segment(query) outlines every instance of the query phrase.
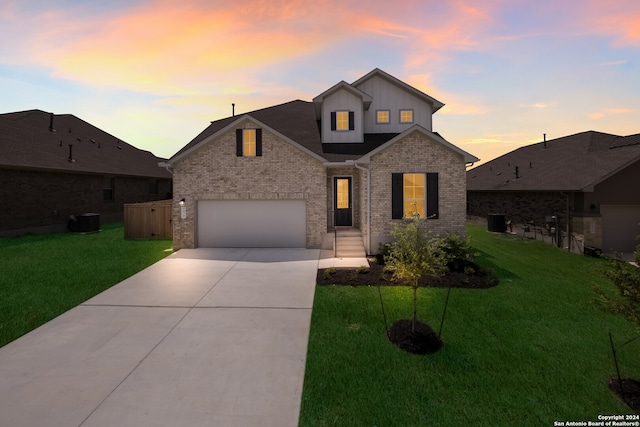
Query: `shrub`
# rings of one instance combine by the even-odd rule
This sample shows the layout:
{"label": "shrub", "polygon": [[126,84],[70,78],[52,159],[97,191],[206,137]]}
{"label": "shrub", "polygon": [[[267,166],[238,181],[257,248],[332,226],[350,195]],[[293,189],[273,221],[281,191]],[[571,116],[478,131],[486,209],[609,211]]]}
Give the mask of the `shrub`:
{"label": "shrub", "polygon": [[474,274],[477,269],[476,258],[480,255],[471,247],[469,238],[466,239],[459,235],[455,234],[447,234],[441,241],[440,248],[443,253],[446,260],[447,269],[452,272],[464,273],[468,275]]}
{"label": "shrub", "polygon": [[[621,298],[614,299],[604,293],[602,289],[598,287],[594,288],[595,291],[601,298],[598,302],[605,308],[613,312],[623,314],[630,320],[636,323],[640,331],[640,268],[631,265],[620,260],[611,260],[607,275],[618,289]],[[634,257],[636,264],[640,265],[640,244],[634,252]]]}

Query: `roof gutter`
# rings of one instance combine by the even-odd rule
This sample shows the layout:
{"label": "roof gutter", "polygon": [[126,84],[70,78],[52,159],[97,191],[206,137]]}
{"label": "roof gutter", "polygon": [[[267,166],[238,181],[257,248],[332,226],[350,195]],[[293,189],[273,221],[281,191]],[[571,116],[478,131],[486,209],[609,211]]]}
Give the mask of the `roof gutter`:
{"label": "roof gutter", "polygon": [[158,165],[160,167],[164,167],[167,171],[168,172],[172,175],[173,175],[173,171],[172,166],[165,162],[159,162]]}

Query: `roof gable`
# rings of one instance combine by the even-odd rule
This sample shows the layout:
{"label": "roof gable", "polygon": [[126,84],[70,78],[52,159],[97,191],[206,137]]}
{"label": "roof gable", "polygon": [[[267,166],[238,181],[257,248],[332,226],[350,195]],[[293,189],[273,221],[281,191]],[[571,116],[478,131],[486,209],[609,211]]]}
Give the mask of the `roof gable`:
{"label": "roof gable", "polygon": [[426,136],[435,142],[450,150],[455,152],[463,157],[465,163],[471,163],[479,161],[478,158],[463,150],[447,141],[436,133],[430,131],[419,125],[415,125],[379,146],[363,156],[358,160],[363,163],[369,163],[372,156],[381,152],[390,146],[404,139],[405,137],[414,132],[419,132]]}
{"label": "roof gable", "polygon": [[320,154],[297,142],[277,129],[256,118],[255,117],[261,115],[254,112],[232,117],[233,120],[225,119],[215,122],[188,145],[165,163],[170,166],[184,158],[193,154],[211,142],[223,135],[237,128],[241,128],[248,122],[254,123],[257,126],[271,133],[312,157],[322,162],[326,161]]}
{"label": "roof gable", "polygon": [[380,77],[394,85],[410,93],[433,106],[433,114],[445,105],[436,99],[415,88],[387,73],[377,68],[376,68],[351,84],[353,85],[351,86],[358,87],[368,80],[376,76]]}
{"label": "roof gable", "polygon": [[320,119],[322,110],[321,106],[325,99],[339,91],[343,90],[362,100],[364,109],[367,110],[371,104],[373,98],[369,95],[354,86],[349,84],[344,81],[341,81],[324,92],[314,98],[313,101],[316,113],[316,117]]}
{"label": "roof gable", "polygon": [[640,144],[620,145],[620,136],[590,131],[522,147],[468,171],[467,176],[467,189],[471,191],[591,191],[595,185],[640,159]]}

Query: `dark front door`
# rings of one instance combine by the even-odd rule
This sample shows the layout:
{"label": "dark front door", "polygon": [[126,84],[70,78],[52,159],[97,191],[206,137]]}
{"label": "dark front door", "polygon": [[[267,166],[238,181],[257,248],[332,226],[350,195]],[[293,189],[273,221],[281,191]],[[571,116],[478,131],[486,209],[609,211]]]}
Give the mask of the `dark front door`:
{"label": "dark front door", "polygon": [[334,180],[334,200],[335,222],[335,226],[352,226],[352,202],[351,181],[351,177],[341,178],[336,177]]}

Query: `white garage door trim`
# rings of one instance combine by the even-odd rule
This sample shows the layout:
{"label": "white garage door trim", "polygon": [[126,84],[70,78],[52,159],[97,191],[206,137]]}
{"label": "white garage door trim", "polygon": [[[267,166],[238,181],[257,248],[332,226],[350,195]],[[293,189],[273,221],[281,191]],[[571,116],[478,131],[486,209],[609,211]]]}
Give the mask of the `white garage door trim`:
{"label": "white garage door trim", "polygon": [[603,251],[631,252],[635,249],[639,242],[636,238],[640,233],[640,206],[636,205],[601,205],[600,209],[602,217]]}
{"label": "white garage door trim", "polygon": [[306,247],[306,204],[304,200],[218,200],[214,201],[199,201],[197,207],[197,246],[202,247],[281,247],[302,248]]}

